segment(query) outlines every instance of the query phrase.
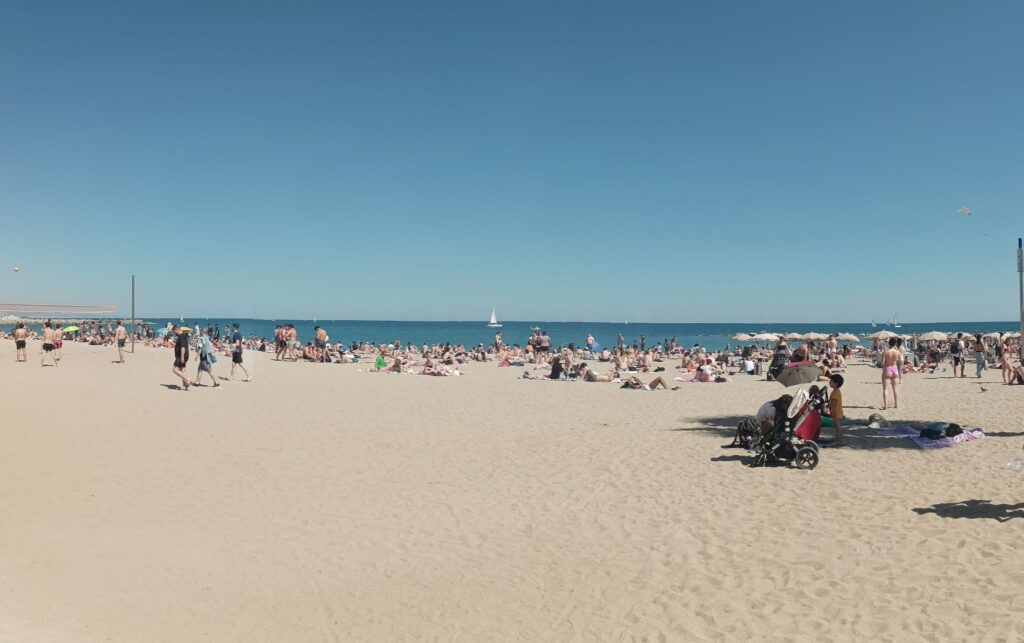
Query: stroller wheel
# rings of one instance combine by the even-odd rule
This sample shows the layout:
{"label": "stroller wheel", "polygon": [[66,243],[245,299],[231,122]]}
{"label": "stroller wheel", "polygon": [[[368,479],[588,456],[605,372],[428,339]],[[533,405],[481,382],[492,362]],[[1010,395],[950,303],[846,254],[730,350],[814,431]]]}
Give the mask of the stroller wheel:
{"label": "stroller wheel", "polygon": [[816,450],[809,447],[802,447],[797,450],[794,460],[798,469],[804,469],[809,470],[813,469],[817,466],[819,459],[818,453]]}

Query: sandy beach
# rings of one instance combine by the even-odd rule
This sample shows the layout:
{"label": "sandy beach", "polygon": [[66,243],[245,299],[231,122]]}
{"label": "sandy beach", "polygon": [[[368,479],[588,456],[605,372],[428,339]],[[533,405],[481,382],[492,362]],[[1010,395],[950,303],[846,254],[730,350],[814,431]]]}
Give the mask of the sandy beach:
{"label": "sandy beach", "polygon": [[[784,390],[776,383],[736,376],[727,384],[687,384],[677,391],[623,391],[616,385],[521,380],[522,369],[470,363],[463,377],[438,378],[367,373],[364,366],[275,363],[266,354],[245,353],[254,381],[175,391],[171,350],[138,347],[125,365],[112,365],[113,350],[66,342],[59,368],[38,366],[39,341],[30,342],[28,364],[14,364],[12,340],[0,341],[0,375],[4,383],[0,550],[0,641],[663,641],[736,640],[818,641],[1017,640],[1024,638],[1024,574],[1019,561],[1024,475],[1001,467],[1023,456],[1022,387],[1004,387],[991,369],[981,379],[952,379],[949,372],[905,376],[900,410],[884,412],[890,420],[942,420],[985,429],[988,438],[932,452],[852,426],[848,448],[823,450],[818,469],[747,468],[737,449],[725,449],[739,420]],[[848,418],[865,419],[881,402],[879,370],[854,363],[847,373],[844,395]],[[222,358],[216,369],[225,376],[231,364]]]}

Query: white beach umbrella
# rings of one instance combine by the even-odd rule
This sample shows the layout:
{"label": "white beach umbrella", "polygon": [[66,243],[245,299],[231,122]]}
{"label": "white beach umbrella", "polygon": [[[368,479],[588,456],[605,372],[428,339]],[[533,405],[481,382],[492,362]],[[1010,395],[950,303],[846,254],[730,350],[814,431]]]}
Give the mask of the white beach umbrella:
{"label": "white beach umbrella", "polygon": [[946,334],[938,331],[933,331],[920,335],[918,339],[922,341],[945,341],[949,338]]}
{"label": "white beach umbrella", "polygon": [[804,336],[799,333],[798,333],[793,332],[786,335],[785,334],[785,339],[790,340],[802,340]]}
{"label": "white beach umbrella", "polygon": [[893,337],[897,337],[897,334],[887,330],[882,330],[868,336],[868,339],[880,339],[885,340]]}
{"label": "white beach umbrella", "polygon": [[752,336],[748,334],[744,333],[739,333],[732,336],[731,339],[738,341],[744,342],[752,340]]}
{"label": "white beach umbrella", "polygon": [[812,341],[820,341],[828,339],[828,336],[824,334],[815,332],[811,332],[806,335],[805,338]]}
{"label": "white beach umbrella", "polygon": [[842,333],[837,336],[837,340],[842,341],[860,341],[860,339],[857,335],[849,333]]}
{"label": "white beach umbrella", "polygon": [[994,339],[998,340],[1002,338],[1003,334],[998,332],[991,332],[983,335],[983,338]]}
{"label": "white beach umbrella", "polygon": [[768,333],[761,333],[754,335],[751,339],[758,342],[768,342],[777,341],[779,338],[779,336],[774,334]]}

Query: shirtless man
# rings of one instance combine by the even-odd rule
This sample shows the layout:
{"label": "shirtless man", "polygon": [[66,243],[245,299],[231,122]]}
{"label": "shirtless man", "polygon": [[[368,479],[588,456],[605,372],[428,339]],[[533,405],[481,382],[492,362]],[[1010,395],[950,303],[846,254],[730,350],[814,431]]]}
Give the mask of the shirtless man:
{"label": "shirtless man", "polygon": [[54,341],[55,353],[54,357],[57,362],[61,359],[61,353],[63,337],[63,327],[61,323],[57,323],[54,332]]}
{"label": "shirtless man", "polygon": [[896,338],[890,338],[888,343],[889,347],[882,355],[882,374],[883,410],[888,407],[886,383],[889,383],[891,387],[893,396],[893,404],[894,408],[898,408],[897,388],[900,375],[899,368],[897,364],[901,357],[900,353],[896,347],[897,343]]}
{"label": "shirtless man", "polygon": [[43,328],[43,343],[42,345],[43,351],[41,359],[41,366],[45,366],[46,355],[50,355],[53,366],[58,366],[54,352],[54,332],[49,321],[45,321]]}
{"label": "shirtless man", "polygon": [[118,360],[113,363],[118,363],[123,364],[125,363],[123,351],[127,337],[127,332],[121,320],[117,320],[117,325],[114,331],[114,338],[116,343],[118,355]]}
{"label": "shirtless man", "polygon": [[324,362],[324,356],[327,343],[327,334],[325,330],[318,326],[315,326],[315,335],[314,344],[317,349],[319,358],[317,361]]}
{"label": "shirtless man", "polygon": [[16,362],[27,362],[27,352],[26,345],[29,334],[23,323],[19,322],[16,329],[13,334],[16,346]]}
{"label": "shirtless man", "polygon": [[275,361],[280,361],[282,356],[285,351],[286,346],[284,338],[284,330],[281,325],[276,325],[275,328],[274,338],[275,346]]}

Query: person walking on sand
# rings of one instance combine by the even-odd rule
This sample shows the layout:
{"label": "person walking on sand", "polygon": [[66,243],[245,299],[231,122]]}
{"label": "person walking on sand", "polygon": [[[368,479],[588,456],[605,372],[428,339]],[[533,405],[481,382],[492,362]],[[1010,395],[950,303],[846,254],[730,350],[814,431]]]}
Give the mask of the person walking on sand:
{"label": "person walking on sand", "polygon": [[201,377],[204,372],[209,375],[215,389],[221,387],[212,371],[212,366],[216,361],[216,354],[211,342],[208,329],[202,329],[197,344],[197,351],[199,354],[199,362],[197,372],[193,382],[200,385]]}
{"label": "person walking on sand", "polygon": [[957,377],[957,367],[960,367],[960,377],[964,378],[965,363],[963,355],[965,348],[962,333],[958,333],[956,338],[951,341],[949,350],[953,363],[953,377]]}
{"label": "person walking on sand", "polygon": [[976,377],[980,379],[986,366],[986,347],[984,343],[982,335],[980,333],[976,335],[973,348],[974,352],[976,368]]}
{"label": "person walking on sand", "polygon": [[26,347],[29,334],[23,322],[19,322],[13,334],[16,347],[16,362],[27,362],[27,351]]}
{"label": "person walking on sand", "polygon": [[118,359],[115,363],[124,364],[125,362],[123,350],[125,346],[127,337],[127,332],[121,320],[117,320],[117,325],[114,331],[114,339],[116,343],[118,355]]}
{"label": "person walking on sand", "polygon": [[53,366],[58,366],[54,353],[54,332],[49,321],[45,321],[43,328],[43,342],[42,347],[43,351],[41,359],[41,366],[45,366],[45,361],[48,354],[50,356]]}
{"label": "person walking on sand", "polygon": [[61,323],[57,323],[54,332],[54,357],[56,361],[60,361],[63,338],[63,327]]}
{"label": "person walking on sand", "polygon": [[250,381],[250,376],[243,364],[243,339],[237,322],[232,325],[233,332],[231,340],[233,346],[232,355],[232,366],[229,377],[233,377],[235,372],[236,367],[240,368],[245,374],[245,382]]}
{"label": "person walking on sand", "polygon": [[900,353],[896,347],[897,343],[896,338],[890,338],[888,342],[889,348],[885,350],[882,356],[882,374],[883,410],[888,408],[886,383],[888,382],[892,390],[893,400],[893,408],[898,408],[898,401],[897,392],[899,377],[899,368],[897,364],[900,358]]}
{"label": "person walking on sand", "polygon": [[190,385],[189,381],[185,373],[185,369],[189,359],[189,344],[188,329],[184,327],[172,326],[172,330],[176,333],[176,337],[174,347],[174,358],[172,373],[181,379],[182,384],[181,389],[187,391]]}

